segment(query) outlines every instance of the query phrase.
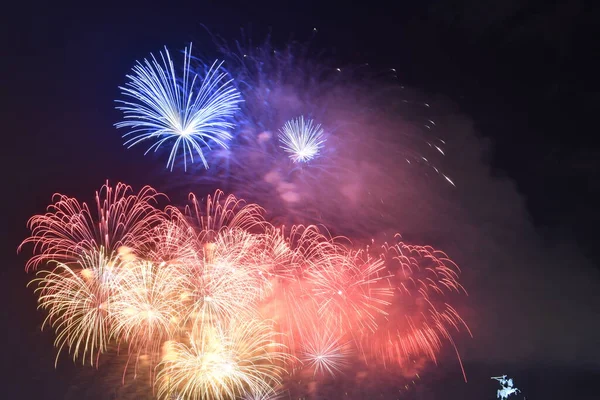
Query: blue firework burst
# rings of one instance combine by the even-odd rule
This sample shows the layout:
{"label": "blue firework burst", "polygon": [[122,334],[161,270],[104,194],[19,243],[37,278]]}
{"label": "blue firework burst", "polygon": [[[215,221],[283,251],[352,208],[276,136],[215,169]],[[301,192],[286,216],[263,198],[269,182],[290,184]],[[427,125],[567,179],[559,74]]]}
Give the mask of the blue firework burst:
{"label": "blue firework burst", "polygon": [[242,100],[239,92],[233,85],[228,75],[222,68],[222,62],[215,61],[201,77],[190,70],[191,47],[185,50],[182,76],[178,78],[167,47],[158,59],[152,54],[150,60],[146,59],[142,62],[137,62],[133,69],[133,74],[126,76],[129,80],[124,87],[120,87],[123,95],[127,97],[128,101],[119,100],[117,108],[124,112],[124,119],[114,126],[130,129],[123,137],[127,139],[124,144],[129,148],[147,140],[153,141],[146,153],[158,150],[163,144],[171,146],[167,167],[172,170],[178,153],[182,150],[184,168],[187,169],[188,160],[193,163],[195,153],[200,158],[205,168],[209,167],[206,155],[213,145],[227,149],[232,137],[231,131],[234,127],[232,120]]}

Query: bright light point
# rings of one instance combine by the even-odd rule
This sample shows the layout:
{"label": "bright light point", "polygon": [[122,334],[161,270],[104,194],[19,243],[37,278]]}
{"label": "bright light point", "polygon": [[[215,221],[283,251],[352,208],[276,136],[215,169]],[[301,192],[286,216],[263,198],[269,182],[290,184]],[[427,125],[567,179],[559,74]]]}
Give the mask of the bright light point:
{"label": "bright light point", "polygon": [[194,132],[194,128],[192,127],[188,127],[183,130],[180,131],[180,135],[185,136],[192,135]]}
{"label": "bright light point", "polygon": [[118,254],[121,255],[127,254],[127,253],[131,252],[131,249],[125,246],[120,246],[117,250]]}
{"label": "bright light point", "polygon": [[81,271],[81,275],[86,279],[90,279],[94,277],[94,274],[92,270],[88,269],[84,269]]}
{"label": "bright light point", "polygon": [[340,290],[339,289],[337,293],[339,294],[337,295],[342,295],[342,291]]}
{"label": "bright light point", "polygon": [[318,155],[325,141],[323,138],[323,130],[320,124],[313,126],[313,120],[309,119],[305,121],[303,115],[299,118],[288,121],[280,131],[279,140],[281,144],[281,148],[288,153],[290,153],[290,158],[295,162],[306,162]]}
{"label": "bright light point", "polygon": [[224,366],[224,371],[228,374],[229,374],[234,371],[234,366],[230,363],[226,363]]}

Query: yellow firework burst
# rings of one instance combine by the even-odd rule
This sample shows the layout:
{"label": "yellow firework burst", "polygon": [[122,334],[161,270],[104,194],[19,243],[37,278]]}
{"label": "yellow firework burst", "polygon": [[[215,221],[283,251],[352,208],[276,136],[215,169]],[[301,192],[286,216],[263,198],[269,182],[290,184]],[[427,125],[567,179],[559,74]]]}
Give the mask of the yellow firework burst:
{"label": "yellow firework burst", "polygon": [[114,293],[120,286],[121,282],[120,271],[123,267],[123,262],[115,255],[106,255],[102,250],[86,252],[81,258],[81,262],[69,264],[58,263],[54,269],[49,271],[39,271],[36,278],[29,283],[37,285],[39,307],[48,311],[48,315],[42,327],[49,325],[55,329],[56,333],[55,345],[58,349],[57,362],[61,351],[66,347],[73,356],[74,361],[81,356],[83,363],[89,355],[89,362],[93,365],[101,353],[105,352],[111,336],[110,329],[110,315]]}
{"label": "yellow firework burst", "polygon": [[190,400],[203,399],[234,399],[249,393],[262,394],[273,392],[273,388],[280,384],[285,371],[284,366],[288,356],[269,323],[257,320],[242,320],[221,324],[206,323],[197,327],[190,336],[189,345],[182,343],[171,343],[160,365],[157,380],[159,398],[167,398],[174,394]]}
{"label": "yellow firework burst", "polygon": [[120,340],[128,342],[130,350],[138,355],[146,354],[153,357],[159,353],[160,348],[164,342],[170,339],[177,330],[180,314],[179,283],[183,278],[176,268],[166,263],[156,264],[146,261],[139,260],[131,263],[121,270],[121,282],[114,296],[111,314],[113,318],[113,335]]}

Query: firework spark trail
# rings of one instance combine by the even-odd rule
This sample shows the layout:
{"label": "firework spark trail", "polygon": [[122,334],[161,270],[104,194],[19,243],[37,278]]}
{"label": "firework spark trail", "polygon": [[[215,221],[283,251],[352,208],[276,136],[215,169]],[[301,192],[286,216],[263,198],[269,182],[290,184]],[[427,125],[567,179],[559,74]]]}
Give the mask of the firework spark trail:
{"label": "firework spark trail", "polygon": [[269,276],[277,280],[290,281],[296,280],[299,276],[300,267],[296,256],[296,252],[292,249],[292,239],[287,236],[285,226],[279,228],[269,227],[265,231],[263,238],[263,252],[264,260],[261,262],[268,264]]}
{"label": "firework spark trail", "polygon": [[231,130],[235,127],[231,121],[242,100],[239,93],[228,79],[227,73],[222,70],[222,62],[215,61],[202,77],[193,73],[190,77],[191,45],[189,49],[184,49],[183,76],[179,79],[167,48],[159,54],[162,64],[152,54],[152,61],[146,60],[133,68],[133,75],[128,75],[129,82],[124,87],[120,87],[123,95],[133,99],[129,101],[118,100],[118,109],[124,112],[124,120],[116,124],[116,128],[132,128],[124,137],[129,137],[125,143],[129,148],[147,140],[157,140],[147,149],[146,154],[152,150],[156,151],[167,142],[173,142],[167,164],[167,168],[173,169],[180,147],[184,157],[184,168],[187,169],[188,156],[193,164],[195,152],[201,160],[205,168],[209,167],[205,152],[211,149],[212,144],[226,149],[232,137]]}
{"label": "firework spark trail", "polygon": [[279,400],[290,399],[289,390],[284,390],[280,388],[276,388],[275,390],[272,390],[266,393],[247,393],[243,396],[243,400]]}
{"label": "firework spark trail", "polygon": [[188,221],[193,221],[199,230],[204,233],[217,233],[222,229],[231,229],[236,228],[248,230],[264,224],[264,209],[255,203],[246,204],[244,200],[236,198],[234,195],[229,195],[222,199],[224,194],[221,190],[217,190],[213,196],[208,195],[203,208],[202,203],[192,192],[189,197],[190,204],[187,205],[183,214],[175,207],[168,207],[166,210],[171,212],[173,218]]}
{"label": "firework spark trail", "polygon": [[245,101],[241,106],[243,110],[242,119],[239,124],[243,126],[257,126],[265,130],[271,129],[286,120],[281,120],[279,103],[284,102],[287,109],[293,107],[299,116],[305,110],[312,116],[317,108],[302,110],[303,105],[294,98],[281,98],[283,87],[291,86],[296,92],[307,91],[315,98],[318,93],[332,89],[344,77],[337,70],[314,60],[310,53],[314,51],[307,46],[294,42],[287,45],[283,48],[275,48],[269,39],[257,45],[250,40],[237,41],[234,46],[219,38],[213,37],[220,52],[235,73],[240,91],[244,93]]}
{"label": "firework spark trail", "polygon": [[149,186],[145,186],[137,194],[133,194],[130,186],[119,182],[113,189],[107,182],[96,195],[97,218],[95,218],[86,203],[80,203],[77,199],[59,194],[54,195],[54,204],[50,205],[46,214],[33,216],[27,224],[32,233],[19,247],[19,251],[26,243],[34,243],[34,256],[29,259],[25,269],[36,268],[41,264],[53,260],[66,263],[79,261],[81,254],[103,248],[107,255],[123,246],[133,247],[138,237],[162,221],[165,215],[153,206],[162,195]]}
{"label": "firework spark trail", "polygon": [[136,251],[144,255],[146,259],[158,263],[163,263],[180,266],[190,262],[194,262],[197,256],[197,252],[195,246],[195,242],[197,237],[197,233],[188,223],[182,223],[178,216],[163,222],[152,229],[145,232],[138,237]]}

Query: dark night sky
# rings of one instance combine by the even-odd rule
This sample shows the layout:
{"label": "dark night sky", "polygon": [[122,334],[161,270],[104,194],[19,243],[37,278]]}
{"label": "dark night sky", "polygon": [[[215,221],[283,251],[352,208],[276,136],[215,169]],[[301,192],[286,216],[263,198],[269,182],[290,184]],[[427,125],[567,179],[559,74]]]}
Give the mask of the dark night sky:
{"label": "dark night sky", "polygon": [[[125,152],[113,124],[119,117],[112,104],[133,62],[162,47],[179,48],[193,40],[196,49],[210,42],[201,23],[222,36],[235,39],[244,25],[259,39],[272,29],[273,41],[283,43],[290,38],[307,39],[313,27],[319,28],[318,43],[341,62],[365,63],[399,70],[399,79],[432,95],[440,94],[454,101],[462,113],[470,117],[478,134],[491,140],[491,175],[513,181],[537,236],[544,246],[559,247],[565,244],[589,264],[591,273],[597,273],[600,260],[597,252],[600,190],[600,151],[597,123],[600,98],[597,74],[598,41],[594,39],[594,25],[600,24],[600,14],[582,0],[545,1],[531,0],[430,0],[399,3],[394,9],[372,1],[361,7],[347,2],[327,5],[323,2],[266,3],[254,2],[215,2],[154,6],[146,5],[97,8],[25,4],[19,12],[7,12],[2,79],[4,200],[2,254],[2,306],[4,388],[8,398],[62,398],[73,379],[73,369],[68,365],[53,369],[52,335],[39,333],[42,314],[35,312],[35,300],[24,284],[31,278],[22,271],[26,255],[15,255],[17,245],[28,234],[24,226],[29,216],[42,212],[55,191],[88,199],[104,180],[123,180],[136,187],[154,182],[144,174],[152,161],[139,153]],[[563,367],[571,377],[579,372],[559,363],[555,369],[530,374],[530,387],[539,387],[545,374],[557,378]],[[590,363],[597,372],[600,359]],[[556,268],[571,269],[568,261]],[[564,337],[567,342],[577,341],[578,337]]]}

